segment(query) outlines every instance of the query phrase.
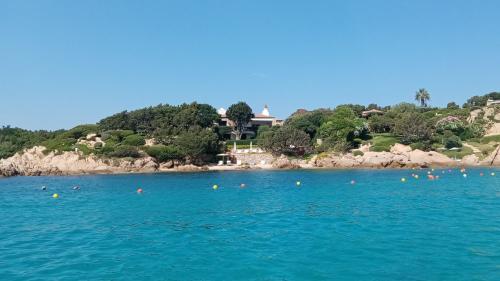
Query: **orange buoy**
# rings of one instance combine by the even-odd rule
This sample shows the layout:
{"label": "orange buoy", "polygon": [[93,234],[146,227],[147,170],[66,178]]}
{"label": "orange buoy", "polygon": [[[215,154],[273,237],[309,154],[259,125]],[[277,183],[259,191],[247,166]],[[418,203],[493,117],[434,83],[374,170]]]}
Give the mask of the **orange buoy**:
{"label": "orange buoy", "polygon": [[143,189],[142,188],[138,188],[137,191],[138,194],[142,194],[143,193]]}

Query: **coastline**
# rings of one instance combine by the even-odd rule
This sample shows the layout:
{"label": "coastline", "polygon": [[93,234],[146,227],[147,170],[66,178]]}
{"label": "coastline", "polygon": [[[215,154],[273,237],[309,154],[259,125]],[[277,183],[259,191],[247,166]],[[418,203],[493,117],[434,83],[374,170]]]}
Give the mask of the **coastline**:
{"label": "coastline", "polygon": [[[407,146],[397,144],[392,147],[390,152],[365,152],[363,156],[350,154],[327,154],[315,155],[309,159],[289,158],[283,155],[278,157],[272,157],[268,154],[253,155],[251,158],[253,162],[244,162],[239,165],[219,165],[213,164],[197,166],[191,164],[183,165],[174,165],[163,163],[157,163],[152,157],[145,157],[137,159],[103,159],[93,155],[86,156],[76,152],[65,152],[61,154],[50,153],[45,156],[43,147],[34,147],[17,154],[10,158],[0,160],[0,177],[21,176],[65,176],[98,175],[139,174],[213,172],[275,170],[353,170],[368,169],[372,170],[391,169],[451,168],[464,167],[500,167],[500,160],[496,156],[496,152],[480,161],[477,156],[465,157],[460,161],[453,160],[442,154],[433,151],[427,152],[412,149]],[[266,163],[257,161],[259,157],[269,159]]]}
{"label": "coastline", "polygon": [[353,170],[351,171],[360,170],[415,170],[413,169],[422,170],[432,168],[440,169],[451,168],[455,169],[460,168],[464,168],[468,169],[475,168],[500,168],[500,165],[495,165],[491,166],[487,165],[475,165],[471,166],[465,165],[443,166],[434,165],[426,167],[371,167],[367,166],[347,167],[317,167],[283,168],[270,168],[254,167],[250,168],[234,167],[229,169],[227,168],[214,168],[211,166],[202,166],[195,170],[180,170],[176,169],[149,171],[127,171],[115,172],[95,171],[91,171],[76,173],[43,174],[37,175],[18,175],[8,176],[0,175],[0,179],[5,179],[13,177],[46,177],[50,176],[57,177],[85,176],[102,175],[138,175],[145,174],[143,175],[166,174],[180,174],[222,172],[245,172],[268,171],[291,171],[295,170],[310,171],[346,171]]}

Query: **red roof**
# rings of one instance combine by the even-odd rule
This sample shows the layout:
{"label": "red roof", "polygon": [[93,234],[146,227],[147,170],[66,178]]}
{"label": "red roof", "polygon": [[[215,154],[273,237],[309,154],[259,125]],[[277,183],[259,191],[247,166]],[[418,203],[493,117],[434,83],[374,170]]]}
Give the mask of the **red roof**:
{"label": "red roof", "polygon": [[273,118],[275,117],[271,116],[260,114],[255,114],[255,118]]}

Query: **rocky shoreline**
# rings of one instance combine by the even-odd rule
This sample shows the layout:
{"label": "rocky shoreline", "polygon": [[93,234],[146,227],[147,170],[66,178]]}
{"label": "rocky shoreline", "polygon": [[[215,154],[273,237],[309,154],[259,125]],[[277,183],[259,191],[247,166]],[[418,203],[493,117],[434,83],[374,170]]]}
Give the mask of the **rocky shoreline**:
{"label": "rocky shoreline", "polygon": [[426,152],[419,150],[413,150],[408,146],[397,144],[391,148],[390,152],[377,152],[365,151],[362,155],[326,153],[314,156],[309,159],[292,159],[284,156],[274,157],[268,154],[255,154],[250,157],[243,157],[242,165],[223,166],[211,165],[205,166],[183,165],[176,163],[157,163],[153,157],[145,157],[137,159],[104,159],[94,155],[85,156],[77,152],[65,152],[61,154],[50,153],[44,154],[45,148],[39,146],[28,149],[9,158],[0,160],[0,175],[5,177],[14,176],[74,175],[95,174],[153,173],[160,172],[185,172],[263,169],[321,169],[352,168],[395,168],[434,167],[481,166],[500,166],[500,160],[497,149],[490,155],[481,160],[475,155],[465,156],[460,162],[434,151]]}

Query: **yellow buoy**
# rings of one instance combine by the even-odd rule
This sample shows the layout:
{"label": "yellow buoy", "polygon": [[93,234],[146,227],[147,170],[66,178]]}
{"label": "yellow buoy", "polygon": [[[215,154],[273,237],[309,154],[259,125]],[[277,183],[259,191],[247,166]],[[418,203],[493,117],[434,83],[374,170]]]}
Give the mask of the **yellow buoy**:
{"label": "yellow buoy", "polygon": [[297,186],[300,186],[301,184],[300,180],[299,182],[298,180],[296,183]]}
{"label": "yellow buoy", "polygon": [[56,193],[55,192],[52,196],[52,197],[57,199],[58,197],[59,199],[59,195]]}
{"label": "yellow buoy", "polygon": [[218,185],[215,184],[215,186],[214,184],[212,188],[215,190],[216,190],[218,189]]}
{"label": "yellow buoy", "polygon": [[401,178],[401,182],[406,182],[406,178],[402,177],[404,178]]}

